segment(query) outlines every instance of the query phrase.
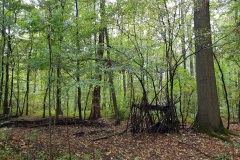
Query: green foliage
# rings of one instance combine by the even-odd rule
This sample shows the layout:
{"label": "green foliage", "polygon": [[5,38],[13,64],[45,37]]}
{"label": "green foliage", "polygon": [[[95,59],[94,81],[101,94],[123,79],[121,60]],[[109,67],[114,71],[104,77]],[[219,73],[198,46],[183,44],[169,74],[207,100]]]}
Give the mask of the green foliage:
{"label": "green foliage", "polygon": [[[129,109],[127,108],[120,108],[119,111],[120,121],[127,120],[128,118],[129,113]],[[106,117],[113,120],[116,119],[116,118],[112,109],[105,109],[101,111],[103,117]]]}
{"label": "green foliage", "polygon": [[217,160],[222,160],[222,159],[226,160],[230,160],[233,158],[229,155],[225,154],[219,154],[215,155],[211,158]]}
{"label": "green foliage", "polygon": [[0,133],[0,140],[2,141],[6,140],[6,135],[4,133]]}
{"label": "green foliage", "polygon": [[[63,155],[62,157],[57,158],[57,160],[70,160],[68,159],[74,160],[78,160],[78,157],[76,155],[72,155],[66,154],[67,155]],[[85,160],[85,159],[84,158],[84,160]]]}
{"label": "green foliage", "polygon": [[86,154],[80,158],[82,159],[80,160],[90,160],[92,156],[88,154]]}
{"label": "green foliage", "polygon": [[[175,71],[172,84],[173,98],[179,112],[179,102],[182,102],[183,115],[189,120],[195,115],[197,103],[195,76],[190,74],[190,69],[194,70],[194,52],[192,39],[193,35],[192,24],[192,2],[180,3],[173,3],[173,1],[130,1],[120,1],[114,2],[106,1],[106,6],[102,24],[100,22],[100,10],[98,1],[79,1],[78,10],[80,15],[76,16],[76,7],[74,1],[62,1],[56,2],[52,0],[48,1],[42,0],[29,3],[17,1],[5,1],[5,8],[1,2],[0,13],[0,21],[2,22],[1,29],[8,28],[5,33],[9,31],[11,46],[2,46],[4,36],[1,40],[1,47],[5,56],[1,56],[1,68],[6,71],[6,55],[11,50],[9,62],[9,78],[13,78],[13,82],[9,84],[9,91],[12,87],[11,96],[13,115],[16,111],[16,106],[26,107],[27,100],[29,107],[29,114],[33,116],[41,116],[44,96],[46,96],[46,113],[51,106],[53,115],[56,102],[57,68],[61,67],[61,74],[60,78],[62,107],[65,115],[67,102],[69,107],[69,116],[73,116],[76,103],[76,88],[81,86],[81,102],[83,107],[87,102],[87,118],[91,108],[93,87],[99,86],[107,92],[101,92],[101,101],[108,105],[113,103],[109,91],[109,82],[108,73],[112,72],[114,76],[114,86],[121,120],[128,119],[129,105],[134,101],[139,101],[142,97],[142,86],[138,81],[142,81],[147,92],[148,100],[158,99],[158,103],[162,104],[166,103],[166,85],[171,86],[167,73]],[[215,54],[219,60],[225,76],[231,106],[235,106],[239,99],[239,53],[239,27],[235,27],[240,20],[236,15],[239,10],[239,1],[223,2],[211,1],[213,26],[212,31]],[[110,46],[105,45],[103,59],[96,54],[99,47],[97,43],[99,29],[107,26],[109,34]],[[227,118],[223,91],[218,69],[216,70],[217,83],[222,116]],[[115,120],[112,108],[102,110],[102,115]],[[26,99],[26,72],[30,70],[28,100]],[[185,36],[186,59],[182,58],[182,36]],[[233,107],[231,111],[233,116],[237,116],[237,108]],[[184,23],[183,23],[178,11],[182,11],[184,16]],[[183,69],[182,60],[186,60],[187,67]],[[125,76],[125,86],[123,86],[123,72]],[[123,91],[126,86],[125,98]],[[75,80],[80,75],[80,81]],[[101,74],[102,80],[97,79]],[[193,66],[189,66],[192,59]],[[60,64],[57,63],[60,55]],[[100,72],[95,72],[97,67]],[[188,111],[190,117],[186,117]],[[88,100],[87,95],[90,88]],[[53,54],[50,56],[50,49]],[[110,51],[110,56],[106,54]],[[48,86],[51,90],[49,94]],[[2,81],[5,82],[5,76]]]}
{"label": "green foliage", "polygon": [[237,143],[236,146],[240,151],[240,143]]}
{"label": "green foliage", "polygon": [[8,144],[8,141],[5,133],[0,132],[0,159],[9,159],[7,158],[12,157],[13,151],[12,147]]}
{"label": "green foliage", "polygon": [[37,141],[37,139],[39,135],[38,129],[37,131],[36,129],[31,132],[33,133],[29,133],[28,135],[26,135],[25,139],[31,143],[36,143]]}
{"label": "green foliage", "polygon": [[95,160],[99,160],[103,159],[103,157],[100,150],[94,150],[94,155],[88,154],[86,154],[79,159],[83,160],[87,160],[94,159],[91,157],[94,157]]}
{"label": "green foliage", "polygon": [[101,154],[101,151],[99,150],[95,150],[94,152],[96,156],[96,160],[101,160],[103,158]]}

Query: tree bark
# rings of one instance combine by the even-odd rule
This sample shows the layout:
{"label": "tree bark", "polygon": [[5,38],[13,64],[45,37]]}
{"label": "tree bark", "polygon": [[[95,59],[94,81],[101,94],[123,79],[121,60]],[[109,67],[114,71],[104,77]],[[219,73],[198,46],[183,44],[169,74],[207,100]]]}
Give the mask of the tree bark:
{"label": "tree bark", "polygon": [[219,132],[223,132],[224,130],[223,124],[220,115],[220,111],[218,101],[218,97],[217,92],[215,75],[214,68],[213,54],[211,34],[210,18],[209,7],[209,0],[196,0],[194,6],[195,4],[194,11],[194,18],[195,40],[196,62],[196,73],[197,83],[198,105],[198,110],[197,115],[195,121],[194,127],[197,131],[206,133]]}
{"label": "tree bark", "polygon": [[5,0],[3,0],[2,3],[2,19],[1,24],[2,22],[1,36],[2,36],[1,38],[2,40],[1,53],[2,51],[1,56],[1,75],[0,90],[0,109],[2,106],[3,92],[4,76],[5,76],[4,73],[4,68],[5,70],[4,65],[5,67],[4,62],[5,60],[4,56],[6,43],[6,34],[5,19]]}
{"label": "tree bark", "polygon": [[[116,125],[120,124],[120,116],[117,104],[117,100],[115,90],[113,79],[114,75],[112,71],[109,71],[109,77],[110,91],[112,98],[114,111],[115,117],[115,121],[116,119],[115,123]],[[105,29],[106,41],[108,49],[107,50],[107,56],[110,61],[110,52],[109,47],[110,49],[110,43],[108,33],[107,26]],[[109,67],[111,67],[111,63],[110,62]]]}
{"label": "tree bark", "polygon": [[5,68],[5,91],[4,95],[3,108],[3,113],[4,115],[8,115],[10,113],[9,102],[9,65],[10,55],[12,52],[11,40],[10,31],[11,30],[10,26],[8,26],[8,30],[9,32],[7,36],[7,46]]}
{"label": "tree bark", "polygon": [[181,6],[180,10],[181,24],[182,29],[181,42],[181,46],[183,61],[183,66],[185,70],[186,68],[186,54],[185,39],[185,19],[184,15],[185,17],[184,11],[185,11],[183,7],[184,7],[185,3],[185,1],[183,0],[181,0]]}
{"label": "tree bark", "polygon": [[[48,109],[49,115],[50,117],[52,113],[51,112],[51,100],[52,96],[51,98],[52,81],[52,74],[53,70],[52,65],[52,53],[53,55],[52,46],[52,42],[51,38],[52,39],[51,35],[52,29],[50,24],[46,27],[48,28],[47,31],[48,31],[47,38],[48,46],[49,58],[49,62],[48,77],[48,89],[46,89],[46,91],[48,90],[48,104],[49,102],[48,106],[49,104]],[[50,7],[51,6],[48,6],[49,16],[50,17],[52,17],[52,11]]]}
{"label": "tree bark", "polygon": [[[28,115],[29,109],[29,97],[30,83],[30,79],[31,67],[28,63],[27,69],[26,84],[26,94],[25,92],[26,98],[25,96],[26,100],[26,113],[24,114]],[[31,40],[30,49],[28,55],[28,60],[31,60],[32,53],[33,47],[33,34],[31,34]]]}
{"label": "tree bark", "polygon": [[[238,94],[237,92],[238,96],[238,99],[236,105],[237,113],[238,123],[240,123],[240,71],[238,68],[237,73],[237,78],[238,76],[237,81],[236,87],[238,90]],[[239,10],[238,12],[238,8],[239,7],[235,7],[235,21],[236,27],[240,27],[239,16],[238,17]],[[237,0],[235,0],[235,5],[237,6],[238,4]],[[239,41],[238,44],[239,45],[240,45]]]}
{"label": "tree bark", "polygon": [[64,30],[63,26],[64,20],[64,16],[65,2],[61,0],[60,3],[61,11],[60,15],[59,28],[59,35],[58,40],[59,42],[58,47],[60,48],[60,52],[58,53],[57,54],[57,81],[56,98],[56,117],[58,120],[59,116],[59,115],[63,115],[62,106],[62,82],[61,69],[62,71],[61,56],[62,46],[61,46],[63,42],[64,36]]}
{"label": "tree bark", "polygon": [[[97,54],[99,58],[102,58],[104,53],[104,31],[103,22],[104,18],[103,17],[105,14],[105,0],[100,0],[100,18],[101,16],[100,25],[98,41],[99,46]],[[89,119],[94,120],[95,120],[101,117],[100,112],[100,101],[101,97],[100,95],[101,87],[98,85],[94,87],[92,102],[92,106],[91,113]],[[96,69],[96,73],[98,74],[98,81],[100,81],[102,80],[102,76],[99,70],[100,69]]]}

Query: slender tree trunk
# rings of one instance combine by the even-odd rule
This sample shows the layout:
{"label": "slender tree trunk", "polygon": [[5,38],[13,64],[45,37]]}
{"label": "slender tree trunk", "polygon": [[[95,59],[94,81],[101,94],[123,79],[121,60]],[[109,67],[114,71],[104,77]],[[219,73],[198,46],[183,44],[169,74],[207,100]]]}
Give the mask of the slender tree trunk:
{"label": "slender tree trunk", "polygon": [[197,83],[198,105],[198,110],[194,126],[199,132],[211,133],[214,132],[223,132],[224,128],[220,115],[220,111],[218,103],[218,99],[216,83],[214,68],[213,55],[212,43],[211,34],[210,17],[209,8],[209,0],[195,0],[194,17],[195,40],[196,62],[196,73]]}
{"label": "slender tree trunk", "polygon": [[83,112],[84,116],[83,118],[85,121],[86,117],[86,111],[88,104],[89,97],[91,92],[92,85],[90,85],[88,91],[85,102],[84,113]]}
{"label": "slender tree trunk", "polygon": [[[102,109],[106,109],[106,104],[107,106],[106,102],[107,104],[107,88],[106,87],[102,87],[102,102],[101,107]],[[104,71],[103,76],[103,82],[104,84],[107,83],[108,80],[108,76],[106,71]]]}
{"label": "slender tree trunk", "polygon": [[[9,104],[11,112],[10,110],[11,114],[12,113],[13,103],[12,105],[13,95],[13,90],[14,86],[13,88],[14,84],[14,75],[15,63],[13,58],[11,73],[11,77],[10,90],[10,99]],[[20,106],[17,106],[16,110],[16,114],[14,115],[18,116],[19,107],[18,109],[18,107]]]}
{"label": "slender tree trunk", "polygon": [[1,74],[0,89],[0,108],[2,107],[3,93],[4,75],[5,77],[4,73],[5,67],[4,69],[5,63],[4,65],[5,60],[4,56],[5,52],[6,42],[6,34],[5,19],[5,0],[3,0],[2,3],[2,23],[1,21],[2,25],[1,34],[2,38],[1,36],[2,41],[1,52],[2,52],[1,55]]}
{"label": "slender tree trunk", "polygon": [[[81,94],[80,79],[80,62],[78,58],[77,60],[77,77],[76,77],[78,85],[77,86],[77,104],[79,115],[79,119],[82,120],[82,113],[81,98],[82,100]],[[80,54],[80,45],[79,34],[79,30],[78,21],[79,15],[78,0],[75,0],[76,16],[75,14],[77,23],[76,40],[76,42],[77,50],[78,54]]]}
{"label": "slender tree trunk", "polygon": [[25,115],[28,115],[29,111],[29,97],[30,83],[30,67],[28,66],[26,78],[26,94],[25,92],[26,96],[26,111]]}
{"label": "slender tree trunk", "polygon": [[182,53],[183,61],[184,69],[186,69],[186,54],[185,39],[185,19],[184,15],[185,16],[184,12],[185,10],[184,11],[185,0],[181,0],[181,6],[180,10],[181,24],[182,31],[181,40],[181,45]]}
{"label": "slender tree trunk", "polygon": [[[17,104],[17,109],[20,109],[20,59],[19,58],[21,57],[18,58],[16,64],[17,62],[17,76],[16,74],[17,82],[16,86],[17,90],[17,94],[16,98]],[[20,116],[24,115],[23,114],[24,109],[24,105],[23,104],[22,111],[20,112]]]}
{"label": "slender tree trunk", "polygon": [[[33,89],[33,93],[36,93],[37,83],[37,75],[38,71],[36,68],[34,71],[34,80]],[[41,80],[40,88],[42,88],[42,82]],[[40,71],[40,73],[41,73],[41,72]]]}
{"label": "slender tree trunk", "polygon": [[240,73],[238,70],[238,88],[237,86],[238,90],[238,100],[236,106],[237,104],[238,114],[238,121],[240,124]]}
{"label": "slender tree trunk", "polygon": [[[49,33],[47,35],[48,46],[49,58],[49,62],[48,77],[48,101],[49,105],[48,103],[49,107],[48,105],[49,111],[48,109],[49,115],[50,117],[51,115],[51,89],[52,85],[51,87],[52,79],[51,81],[52,77],[52,69],[53,71],[52,64],[52,49],[51,34],[51,30],[52,30],[50,25],[48,25],[48,31]],[[49,17],[52,17],[52,13],[50,12],[52,12],[50,6],[48,6],[49,8]],[[47,89],[46,90],[47,92]]]}
{"label": "slender tree trunk", "polygon": [[[8,63],[9,59],[9,56],[7,55],[6,61],[7,60],[5,67],[5,74],[6,72],[5,79],[5,90],[4,97],[3,106],[4,110],[3,108],[3,113],[4,115],[8,115],[9,113],[9,106],[8,101],[9,97],[8,99],[9,89],[9,61]],[[10,53],[6,53],[8,54]]]}
{"label": "slender tree trunk", "polygon": [[130,102],[129,106],[131,106],[133,102],[134,104],[136,100],[135,99],[135,93],[134,84],[133,75],[131,74],[129,74],[129,79],[128,77],[129,81],[129,84],[130,88],[129,86],[130,90]]}
{"label": "slender tree trunk", "polygon": [[63,114],[61,107],[61,66],[60,57],[60,53],[58,53],[57,58],[57,81],[56,96],[56,117],[57,119],[60,117],[58,116]]}
{"label": "slender tree trunk", "polygon": [[[195,55],[193,56],[194,55],[190,56],[190,74],[193,78],[194,74],[194,59]],[[192,48],[192,47],[191,43],[189,47]]]}
{"label": "slender tree trunk", "polygon": [[126,80],[126,76],[125,69],[122,74],[123,80],[123,89],[124,95],[123,96],[123,100],[126,100],[127,91]]}
{"label": "slender tree trunk", "polygon": [[4,77],[5,76],[4,73],[4,60],[3,56],[4,52],[3,50],[1,57],[1,62],[2,60],[1,67],[1,73],[0,88],[0,109],[2,109],[2,103],[3,95],[3,91]]}
{"label": "slender tree trunk", "polygon": [[214,55],[216,54],[213,54],[218,67],[221,75],[221,79],[223,87],[225,102],[226,100],[227,110],[228,116],[227,121],[228,119],[227,124],[227,129],[231,128],[230,127],[230,116],[231,118],[230,110],[230,106],[228,98],[228,94],[226,85],[224,75],[222,69],[220,65],[220,63],[216,56]]}
{"label": "slender tree trunk", "polygon": [[43,105],[43,113],[42,117],[45,118],[46,114],[46,101],[48,93],[49,86],[47,86],[47,89],[46,87],[44,96]]}
{"label": "slender tree trunk", "polygon": [[[117,104],[117,100],[114,86],[113,77],[113,72],[111,71],[109,71],[109,76],[110,92],[112,97],[113,103],[114,112],[116,121],[115,123],[117,126],[120,122],[120,117],[118,108]],[[105,29],[106,40],[107,46],[107,56],[109,61],[111,61],[110,56],[110,43],[108,33],[107,26]],[[111,67],[111,62],[109,62],[109,67]]]}
{"label": "slender tree trunk", "polygon": [[[82,111],[81,98],[82,100],[81,92],[81,88],[79,85],[77,88],[77,103],[78,109],[79,119],[82,120]],[[80,76],[77,76],[77,82],[80,82]],[[79,66],[79,63],[77,63],[77,66]]]}
{"label": "slender tree trunk", "polygon": [[[101,96],[100,92],[101,88],[98,84],[98,86],[95,86],[93,91],[92,106],[91,113],[89,118],[92,120],[94,120],[100,118],[100,102]],[[97,55],[98,55],[99,58],[102,58],[104,53],[104,28],[101,24],[100,27],[101,25],[99,32],[98,42],[99,46]],[[100,0],[100,12],[101,22],[99,23],[103,24],[103,20],[104,20],[103,16],[105,15],[105,0]],[[98,74],[98,81],[100,81],[102,80],[102,76],[99,70],[100,69],[96,69],[96,73]]]}
{"label": "slender tree trunk", "polygon": [[[186,64],[186,49],[185,44],[186,46],[185,39],[185,13],[184,15],[185,9],[185,0],[181,0],[181,6],[180,10],[181,24],[182,31],[181,40],[181,45],[183,61],[183,66],[185,70],[187,69]],[[180,98],[181,102],[180,104],[181,108],[180,111],[182,119],[182,127],[184,127],[184,122],[185,124],[184,120],[183,115],[184,108],[188,106],[185,105],[187,105],[186,101],[187,97],[186,92],[184,89],[186,84],[183,84],[183,90],[182,87],[180,89],[180,93],[181,93],[180,97],[182,98]],[[181,84],[179,85],[181,86]]]}
{"label": "slender tree trunk", "polygon": [[[30,76],[31,68],[29,64],[28,64],[27,68],[26,83],[26,94],[25,92],[26,96],[26,113],[24,114],[28,115],[29,111],[29,97],[30,83]],[[31,60],[31,56],[33,48],[33,33],[31,36],[31,40],[30,49],[28,55],[28,60]]]}
{"label": "slender tree trunk", "polygon": [[8,28],[8,33],[9,31],[7,38],[7,48],[6,55],[5,70],[5,90],[4,97],[3,106],[4,108],[3,113],[4,115],[8,115],[10,113],[9,102],[9,67],[10,55],[12,52],[11,40],[10,33],[11,29],[9,25]]}

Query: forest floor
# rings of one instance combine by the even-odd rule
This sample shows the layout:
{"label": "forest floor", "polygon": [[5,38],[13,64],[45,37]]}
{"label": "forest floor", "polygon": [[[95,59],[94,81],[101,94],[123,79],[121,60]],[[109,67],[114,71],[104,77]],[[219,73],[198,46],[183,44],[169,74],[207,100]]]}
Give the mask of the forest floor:
{"label": "forest floor", "polygon": [[[70,154],[72,160],[79,159],[88,160],[90,159],[97,160],[146,160],[168,160],[211,159],[240,159],[240,137],[238,136],[229,135],[230,142],[225,142],[216,138],[203,134],[194,133],[192,130],[182,130],[180,134],[148,134],[150,133],[138,134],[133,136],[131,132],[124,132],[127,123],[125,122],[118,126],[114,126],[113,122],[104,118],[94,122],[84,121],[84,123],[77,124],[71,123],[65,124],[53,125],[47,121],[28,121],[21,119],[8,123],[11,125],[0,126],[0,159],[14,160],[19,159],[57,159],[61,160],[68,159]],[[230,130],[234,133],[240,135],[240,129],[239,124],[231,124]],[[74,122],[74,118],[68,121]]]}

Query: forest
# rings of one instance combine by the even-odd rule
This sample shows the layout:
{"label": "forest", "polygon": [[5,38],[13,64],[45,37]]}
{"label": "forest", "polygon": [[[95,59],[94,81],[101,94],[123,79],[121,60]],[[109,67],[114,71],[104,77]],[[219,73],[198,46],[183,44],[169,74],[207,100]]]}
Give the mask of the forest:
{"label": "forest", "polygon": [[93,160],[158,159],[240,159],[240,4],[238,0],[138,0],[0,0],[0,110],[0,159],[13,160],[23,159],[78,160]]}

